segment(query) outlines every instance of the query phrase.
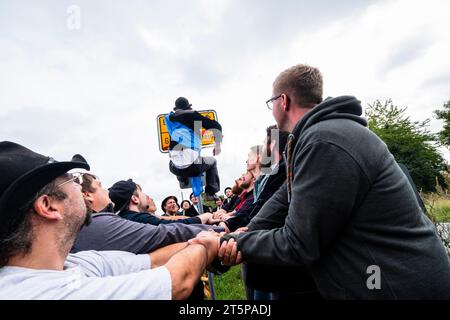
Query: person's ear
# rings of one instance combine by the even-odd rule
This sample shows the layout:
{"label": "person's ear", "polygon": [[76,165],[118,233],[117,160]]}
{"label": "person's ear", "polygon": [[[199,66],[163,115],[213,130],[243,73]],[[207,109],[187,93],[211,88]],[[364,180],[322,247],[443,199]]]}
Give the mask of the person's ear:
{"label": "person's ear", "polygon": [[286,112],[290,110],[290,100],[289,96],[285,95],[287,94],[282,94],[281,96],[282,102],[282,106],[284,111]]}
{"label": "person's ear", "polygon": [[139,202],[139,198],[135,195],[133,194],[130,200],[131,203],[135,205],[137,205]]}
{"label": "person's ear", "polygon": [[59,201],[53,198],[48,195],[41,195],[34,203],[34,210],[39,216],[49,220],[63,220],[63,215],[62,213],[63,209],[63,205],[62,201]]}
{"label": "person's ear", "polygon": [[95,198],[92,192],[82,192],[82,194],[85,200],[86,201],[91,204],[94,203],[95,199]]}

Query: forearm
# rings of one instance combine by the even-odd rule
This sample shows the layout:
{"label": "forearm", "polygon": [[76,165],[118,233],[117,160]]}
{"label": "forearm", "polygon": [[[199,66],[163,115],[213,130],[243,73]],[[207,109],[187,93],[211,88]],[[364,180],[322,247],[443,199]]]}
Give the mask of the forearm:
{"label": "forearm", "polygon": [[182,243],[177,243],[163,247],[150,253],[151,265],[151,269],[156,268],[163,265],[175,254],[181,250],[187,247],[187,242],[180,242]]}
{"label": "forearm", "polygon": [[227,223],[226,225],[226,222],[221,222],[220,221],[219,226],[224,228],[226,233],[229,233],[230,232],[230,228],[229,230]]}
{"label": "forearm", "polygon": [[184,216],[162,216],[159,218],[166,220],[175,220],[186,219],[186,217]]}
{"label": "forearm", "polygon": [[209,213],[205,213],[203,214],[202,214],[196,217],[197,218],[201,221],[197,223],[206,224],[207,224],[212,215]]}
{"label": "forearm", "polygon": [[165,265],[171,275],[172,285],[172,299],[186,299],[191,293],[194,286],[200,278],[203,271],[206,267],[208,260],[207,250],[202,244],[192,244],[180,251],[172,257],[170,259]]}

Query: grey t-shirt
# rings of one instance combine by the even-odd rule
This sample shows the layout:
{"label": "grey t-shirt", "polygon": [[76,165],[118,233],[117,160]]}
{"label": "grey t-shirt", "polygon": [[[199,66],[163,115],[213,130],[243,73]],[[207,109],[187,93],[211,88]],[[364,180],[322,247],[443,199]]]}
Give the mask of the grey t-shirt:
{"label": "grey t-shirt", "polygon": [[82,228],[76,239],[71,251],[73,253],[88,250],[118,250],[132,252],[136,254],[148,253],[164,246],[179,242],[184,242],[196,236],[199,232],[212,229],[218,232],[223,231],[223,228],[209,225],[195,224],[186,225],[179,223],[156,225],[144,224],[124,219],[112,213],[98,213],[93,215],[91,224]]}

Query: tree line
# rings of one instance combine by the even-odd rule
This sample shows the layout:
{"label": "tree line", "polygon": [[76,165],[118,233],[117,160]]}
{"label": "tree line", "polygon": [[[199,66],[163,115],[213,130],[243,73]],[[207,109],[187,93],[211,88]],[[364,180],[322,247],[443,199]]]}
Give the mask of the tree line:
{"label": "tree line", "polygon": [[435,192],[438,185],[442,188],[448,188],[446,177],[449,172],[449,166],[437,148],[444,146],[450,149],[450,100],[443,104],[443,108],[434,111],[433,113],[436,118],[442,120],[444,124],[442,130],[436,133],[430,132],[429,127],[430,118],[423,121],[413,121],[406,113],[408,107],[401,107],[394,105],[391,99],[383,102],[377,100],[367,106],[366,113],[368,123],[368,127],[382,139],[387,145],[390,151],[394,156],[397,162],[402,163],[407,167],[420,192]]}

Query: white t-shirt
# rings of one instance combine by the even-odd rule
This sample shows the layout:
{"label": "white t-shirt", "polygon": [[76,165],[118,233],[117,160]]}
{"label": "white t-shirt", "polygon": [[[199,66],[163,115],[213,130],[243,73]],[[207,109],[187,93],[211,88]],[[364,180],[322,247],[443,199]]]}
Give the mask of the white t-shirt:
{"label": "white t-shirt", "polygon": [[150,257],[146,254],[136,255],[132,253],[120,251],[83,251],[75,254],[68,254],[63,271],[30,269],[21,267],[7,266],[0,268],[0,299],[45,299],[52,300],[71,299],[75,300],[82,299],[97,299],[101,300],[114,299],[146,299],[151,300],[156,299],[171,300],[171,279],[169,271],[164,267],[150,269]]}

